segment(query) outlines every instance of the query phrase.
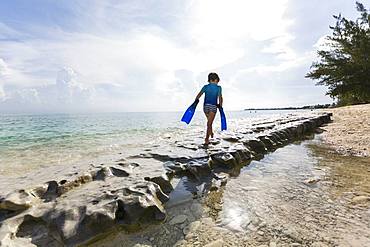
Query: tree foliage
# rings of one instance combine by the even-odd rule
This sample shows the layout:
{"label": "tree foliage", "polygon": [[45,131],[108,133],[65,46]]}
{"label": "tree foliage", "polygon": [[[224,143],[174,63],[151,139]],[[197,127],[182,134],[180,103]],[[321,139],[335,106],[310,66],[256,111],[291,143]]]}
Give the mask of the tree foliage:
{"label": "tree foliage", "polygon": [[334,17],[336,21],[336,25],[329,28],[333,30],[332,34],[326,37],[327,42],[325,46],[318,50],[319,61],[313,63],[310,70],[305,77],[318,81],[316,85],[324,85],[328,87],[328,95],[338,100],[338,104],[342,105],[364,103],[370,103],[370,14],[363,4],[356,2],[357,10],[360,15],[355,21],[346,19],[340,15]]}

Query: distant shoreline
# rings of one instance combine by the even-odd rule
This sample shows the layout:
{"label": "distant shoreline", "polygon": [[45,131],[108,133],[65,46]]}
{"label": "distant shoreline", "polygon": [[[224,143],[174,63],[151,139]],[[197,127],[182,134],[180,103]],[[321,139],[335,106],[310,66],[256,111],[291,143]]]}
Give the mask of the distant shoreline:
{"label": "distant shoreline", "polygon": [[332,105],[330,104],[325,104],[323,105],[314,105],[310,106],[294,107],[290,107],[272,108],[247,108],[243,110],[246,111],[259,111],[264,110],[262,111],[269,110],[302,110],[319,109],[323,109],[332,108]]}

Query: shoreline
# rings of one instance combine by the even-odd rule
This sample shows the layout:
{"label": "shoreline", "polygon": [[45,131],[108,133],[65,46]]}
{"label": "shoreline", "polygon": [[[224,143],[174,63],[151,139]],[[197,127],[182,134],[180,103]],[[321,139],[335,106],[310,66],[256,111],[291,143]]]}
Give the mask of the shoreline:
{"label": "shoreline", "polygon": [[201,181],[204,186],[204,193],[220,190],[227,182],[229,176],[236,176],[240,173],[240,169],[252,160],[261,159],[264,155],[314,132],[316,128],[330,121],[330,114],[307,113],[287,116],[270,121],[256,122],[251,129],[240,126],[237,132],[229,132],[214,140],[210,149],[199,149],[199,144],[202,140],[199,133],[193,133],[182,140],[175,141],[169,140],[170,145],[155,147],[142,153],[104,164],[87,166],[88,170],[82,170],[78,167],[67,169],[67,171],[55,171],[42,179],[47,179],[44,184],[32,185],[20,185],[16,191],[1,191],[0,198],[0,216],[2,220],[2,225],[0,229],[0,243],[5,245],[20,243],[25,246],[35,244],[73,245],[86,243],[102,234],[102,226],[108,232],[118,227],[131,231],[134,231],[150,224],[163,222],[167,217],[164,205],[169,199],[169,195],[174,188],[170,182],[173,177],[191,176]]}
{"label": "shoreline", "polygon": [[324,130],[323,135],[323,141],[338,152],[339,154],[353,156],[370,157],[370,104],[364,104],[362,105],[357,105],[326,109],[325,112],[330,112],[333,114],[331,123],[320,128]]}
{"label": "shoreline", "polygon": [[279,246],[283,247],[300,246],[326,247],[333,246],[368,246],[370,236],[367,221],[370,217],[370,213],[367,209],[370,202],[370,183],[367,163],[370,158],[343,156],[334,152],[322,142],[321,133],[304,140],[292,143],[266,155],[262,160],[252,162],[239,174],[218,190],[211,191],[206,195],[192,199],[172,207],[166,207],[169,219],[158,225],[153,225],[141,231],[133,233],[116,232],[88,246],[95,247],[103,246],[108,247],[122,246],[133,247],[175,247],[200,246],[214,247],[221,246],[241,246],[260,247]]}

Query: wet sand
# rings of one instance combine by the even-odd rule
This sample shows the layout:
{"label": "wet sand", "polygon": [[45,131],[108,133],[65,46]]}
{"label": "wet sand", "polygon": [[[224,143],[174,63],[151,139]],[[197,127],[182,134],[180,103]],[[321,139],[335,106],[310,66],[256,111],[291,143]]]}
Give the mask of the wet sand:
{"label": "wet sand", "polygon": [[362,105],[349,106],[325,110],[333,113],[332,123],[322,128],[326,131],[323,136],[326,143],[330,145],[340,153],[345,155],[366,156],[370,156],[370,104],[366,104]]}

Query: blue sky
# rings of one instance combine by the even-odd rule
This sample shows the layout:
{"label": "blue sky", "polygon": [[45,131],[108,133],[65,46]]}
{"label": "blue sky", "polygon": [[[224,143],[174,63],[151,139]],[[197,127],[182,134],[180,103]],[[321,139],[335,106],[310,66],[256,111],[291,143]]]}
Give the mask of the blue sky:
{"label": "blue sky", "polygon": [[[198,91],[205,82],[207,74],[212,71],[219,73],[224,95],[225,109],[235,110],[251,107],[271,107],[292,106],[332,102],[325,94],[325,88],[315,86],[313,81],[303,78],[316,56],[315,52],[319,45],[323,45],[325,35],[330,33],[329,25],[334,25],[333,14],[341,13],[348,18],[356,18],[355,1],[349,0],[306,1],[302,0],[266,0],[262,1],[244,0],[175,0],[171,1],[157,0],[118,1],[114,0],[66,1],[38,0],[1,0],[0,5],[0,112],[69,112],[132,111],[181,111],[190,104]],[[366,7],[370,5],[368,1],[363,1]]]}

